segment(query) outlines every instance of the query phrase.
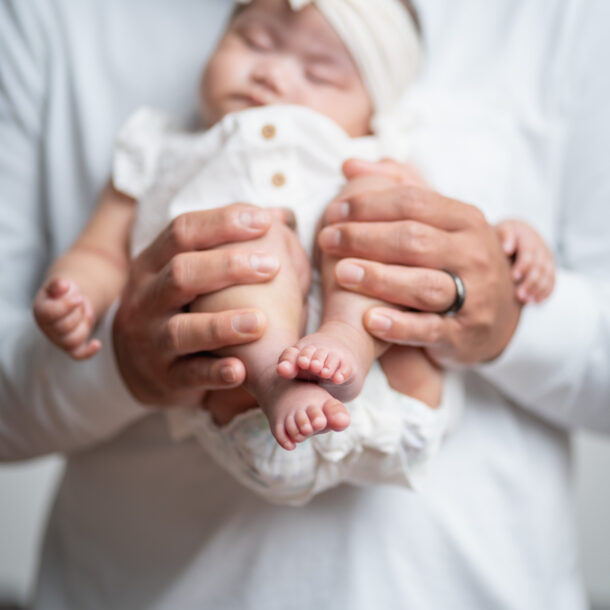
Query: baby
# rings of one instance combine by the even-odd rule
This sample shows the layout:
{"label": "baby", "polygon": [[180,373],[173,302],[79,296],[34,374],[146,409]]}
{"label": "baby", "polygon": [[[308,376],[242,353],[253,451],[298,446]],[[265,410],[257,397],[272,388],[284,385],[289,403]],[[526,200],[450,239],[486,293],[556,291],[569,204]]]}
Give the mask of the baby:
{"label": "baby", "polygon": [[[130,254],[135,255],[173,218],[184,212],[240,201],[271,205],[290,203],[306,219],[302,223],[311,235],[323,208],[312,203],[349,196],[353,192],[386,188],[390,183],[379,177],[362,177],[342,187],[341,162],[354,155],[374,160],[388,155],[388,135],[381,129],[415,73],[419,56],[418,34],[411,7],[396,0],[364,0],[338,1],[254,0],[236,11],[204,72],[200,94],[201,120],[207,132],[190,136],[177,131],[164,117],[146,110],[136,113],[121,132],[112,183],[103,192],[97,210],[72,248],[52,265],[33,305],[36,320],[49,339],[77,359],[92,357],[100,348],[98,340],[88,338],[100,317],[120,294],[129,262],[128,240],[136,216]],[[275,439],[287,451],[318,432],[344,430],[351,420],[344,403],[358,396],[373,362],[379,359],[391,387],[435,407],[441,400],[444,376],[420,348],[391,347],[371,337],[362,326],[362,316],[376,301],[340,289],[334,278],[335,260],[321,254],[319,264],[323,294],[322,320],[316,332],[302,336],[307,314],[303,304],[310,289],[310,260],[287,227],[277,221],[257,245],[282,261],[275,279],[267,284],[231,287],[195,300],[190,311],[217,311],[253,306],[265,311],[270,323],[263,338],[251,344],[219,350],[220,355],[235,355],[245,363],[247,374],[245,385],[267,417]],[[541,238],[525,222],[505,221],[497,229],[508,256],[513,256],[517,295],[522,301],[541,300],[551,292],[553,280],[552,256]],[[278,148],[277,164],[286,171],[251,171],[258,159],[248,144],[253,143],[262,148],[285,137],[285,132],[298,133],[294,154]],[[291,182],[291,168],[302,163],[309,164],[314,179]],[[247,184],[232,194],[240,174],[235,168],[249,155],[254,155],[246,170]],[[228,164],[217,151],[231,149],[233,162]],[[248,189],[264,181],[264,196]],[[209,185],[225,183],[221,196]],[[230,246],[235,251],[251,249],[251,244]],[[250,125],[264,124],[254,133]]]}

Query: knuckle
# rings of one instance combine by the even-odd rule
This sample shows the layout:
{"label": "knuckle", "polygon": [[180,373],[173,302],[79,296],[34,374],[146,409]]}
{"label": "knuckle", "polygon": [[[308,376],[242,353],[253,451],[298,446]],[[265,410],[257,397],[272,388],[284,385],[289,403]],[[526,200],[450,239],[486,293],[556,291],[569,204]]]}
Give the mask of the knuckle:
{"label": "knuckle", "polygon": [[[427,273],[423,279],[423,284],[420,288],[420,293],[425,303],[432,309],[439,309],[445,307],[448,299],[447,288],[447,283],[441,275],[436,273]],[[452,285],[451,289],[454,289]]]}
{"label": "knuckle", "polygon": [[417,216],[421,214],[423,210],[428,204],[428,200],[430,197],[430,193],[418,187],[411,185],[404,185],[396,189],[396,198],[394,203],[397,215],[403,215],[407,206],[410,212]]}
{"label": "knuckle", "polygon": [[208,339],[211,345],[222,345],[225,343],[226,327],[225,321],[223,316],[217,314],[211,317],[208,323]]}
{"label": "knuckle", "polygon": [[474,227],[479,228],[483,227],[488,225],[487,221],[483,212],[477,207],[471,204],[464,204],[465,208],[464,213],[467,217],[469,221]]}
{"label": "knuckle", "polygon": [[165,347],[174,352],[180,351],[183,333],[183,324],[182,319],[176,316],[169,319],[167,323]]}
{"label": "knuckle", "polygon": [[231,251],[227,251],[225,261],[225,269],[227,277],[230,281],[238,281],[244,276],[244,272],[248,269],[249,265],[248,256],[246,252],[233,250]]}
{"label": "knuckle", "polygon": [[232,204],[222,210],[219,227],[224,227],[227,232],[236,231],[241,225],[241,220],[242,215],[248,213],[250,209],[246,206],[237,204]]}
{"label": "knuckle", "polygon": [[170,283],[173,287],[179,290],[182,290],[186,284],[188,275],[187,262],[184,256],[178,255],[171,259],[168,270]]}
{"label": "knuckle", "polygon": [[430,327],[428,333],[429,339],[432,343],[436,343],[440,342],[443,336],[443,327],[441,318],[436,318],[431,322]]}
{"label": "knuckle", "polygon": [[487,274],[488,270],[492,268],[492,255],[484,248],[467,248],[465,251],[470,253],[470,257],[471,263],[476,273],[483,274]]}
{"label": "knuckle", "polygon": [[174,219],[171,222],[168,229],[170,242],[175,249],[180,251],[188,249],[189,245],[189,233],[190,223],[187,213],[178,216]]}
{"label": "knuckle", "polygon": [[403,252],[408,251],[415,254],[424,254],[428,249],[429,244],[423,227],[418,223],[411,221],[405,221],[399,226],[396,237],[396,245],[398,252]]}
{"label": "knuckle", "polygon": [[355,193],[348,198],[350,206],[349,208],[351,220],[356,220],[361,217],[363,209],[365,207],[368,196],[366,193]]}

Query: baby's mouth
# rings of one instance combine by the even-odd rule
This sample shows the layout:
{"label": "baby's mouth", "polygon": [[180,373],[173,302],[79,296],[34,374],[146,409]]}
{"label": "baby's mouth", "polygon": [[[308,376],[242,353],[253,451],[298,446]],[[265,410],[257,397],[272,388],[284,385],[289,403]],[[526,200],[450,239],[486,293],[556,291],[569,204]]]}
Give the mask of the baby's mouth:
{"label": "baby's mouth", "polygon": [[256,93],[246,93],[244,94],[240,94],[235,96],[235,98],[246,105],[250,107],[255,107],[268,105],[274,103],[274,102],[270,97],[261,95]]}

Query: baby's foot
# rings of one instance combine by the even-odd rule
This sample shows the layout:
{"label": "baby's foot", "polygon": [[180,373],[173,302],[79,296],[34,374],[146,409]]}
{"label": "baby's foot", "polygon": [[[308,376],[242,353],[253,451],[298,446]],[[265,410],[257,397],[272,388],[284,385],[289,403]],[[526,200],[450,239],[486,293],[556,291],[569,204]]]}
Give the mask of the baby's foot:
{"label": "baby's foot", "polygon": [[73,358],[79,360],[86,359],[98,352],[101,347],[101,343],[98,339],[88,340],[93,327],[94,317],[90,302],[81,292],[76,284],[68,279],[56,278],[45,283],[36,295],[33,306],[34,316],[40,328],[53,343],[65,351]]}
{"label": "baby's foot", "polygon": [[358,395],[374,357],[371,339],[365,335],[365,330],[358,330],[349,324],[338,321],[324,323],[318,331],[299,340],[295,346],[286,349],[280,357],[277,368],[278,374],[287,379],[293,379],[298,376],[308,378],[318,378],[332,395],[343,400],[349,400]]}
{"label": "baby's foot", "polygon": [[300,443],[315,434],[327,431],[341,431],[348,427],[350,420],[349,412],[341,402],[331,396],[324,388],[317,384],[303,381],[289,381],[275,376],[275,381],[266,385],[263,398],[259,402],[262,409],[268,417],[272,434],[283,448],[287,450],[292,450]]}

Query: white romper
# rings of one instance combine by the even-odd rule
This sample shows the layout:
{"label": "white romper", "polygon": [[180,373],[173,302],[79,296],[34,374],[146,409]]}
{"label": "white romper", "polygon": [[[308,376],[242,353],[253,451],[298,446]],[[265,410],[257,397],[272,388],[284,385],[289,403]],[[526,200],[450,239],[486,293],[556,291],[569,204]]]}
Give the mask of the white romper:
{"label": "white romper", "polygon": [[[400,159],[400,152],[375,136],[353,139],[331,120],[302,106],[280,105],[259,107],[228,115],[206,132],[187,132],[175,125],[166,115],[144,107],[132,115],[119,134],[112,177],[116,188],[138,200],[131,250],[134,257],[164,229],[170,220],[185,212],[219,207],[239,201],[266,207],[289,207],[296,213],[300,240],[311,255],[316,224],[322,212],[344,183],[341,166],[351,156],[373,160],[389,156]],[[348,430],[315,436],[290,453],[283,450],[272,436],[265,416],[259,408],[243,413],[222,429],[214,425],[208,412],[196,407],[176,407],[167,412],[170,435],[177,442],[193,436],[217,463],[248,488],[274,503],[301,505],[320,492],[342,483],[362,485],[388,483],[416,488],[421,482],[425,466],[437,451],[444,436],[456,420],[462,405],[462,382],[456,373],[446,373],[442,404],[435,410],[390,388],[378,362],[374,363],[359,396],[347,404],[352,420]],[[319,277],[315,272],[310,293],[308,332],[316,329],[320,321],[321,293]]]}

